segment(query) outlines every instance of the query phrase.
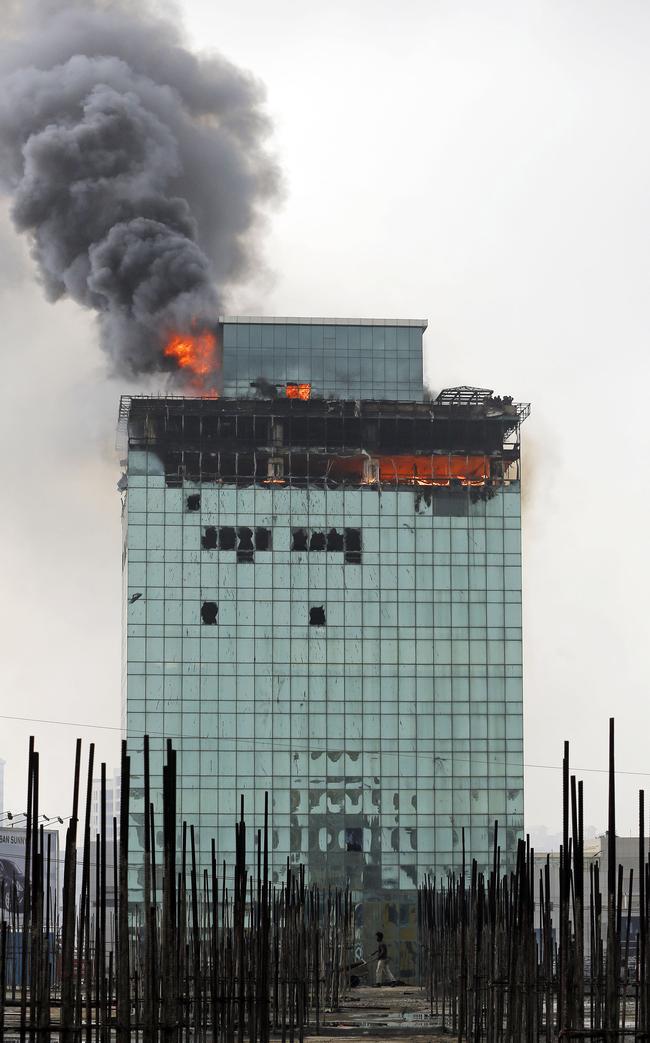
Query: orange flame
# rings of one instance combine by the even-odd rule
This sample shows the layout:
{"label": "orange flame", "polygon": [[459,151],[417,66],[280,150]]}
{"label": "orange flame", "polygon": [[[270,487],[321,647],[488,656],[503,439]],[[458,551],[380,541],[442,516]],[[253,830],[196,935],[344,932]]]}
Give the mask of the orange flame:
{"label": "orange flame", "polygon": [[293,399],[309,400],[311,396],[311,383],[297,383],[291,382],[286,385],[286,397]]}
{"label": "orange flame", "polygon": [[163,352],[166,357],[175,359],[179,368],[188,372],[190,386],[203,394],[217,395],[216,389],[206,386],[206,379],[216,373],[218,362],[216,338],[212,332],[205,330],[196,334],[172,334],[166,344]]}

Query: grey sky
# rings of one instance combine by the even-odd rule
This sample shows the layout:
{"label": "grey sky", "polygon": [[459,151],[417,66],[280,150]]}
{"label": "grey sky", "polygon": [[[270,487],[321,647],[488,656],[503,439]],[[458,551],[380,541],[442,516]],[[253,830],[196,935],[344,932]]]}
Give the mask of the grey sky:
{"label": "grey sky", "polygon": [[[650,242],[648,102],[650,98],[650,9],[636,2],[431,2],[260,0],[186,0],[182,7],[189,38],[196,48],[216,48],[266,83],[276,152],[285,176],[286,202],[269,216],[265,247],[266,269],[229,301],[229,312],[428,317],[427,370],[433,389],[460,383],[479,384],[533,403],[533,414],[524,426],[525,760],[528,765],[559,764],[562,739],[570,738],[577,767],[604,768],[609,714],[617,717],[619,768],[646,772],[650,628],[646,597],[649,575],[646,529],[650,500],[644,473],[650,450],[644,395],[648,380]],[[0,424],[5,452],[4,508],[0,516],[3,569],[1,686],[3,713],[118,726],[120,715],[120,519],[114,432],[118,395],[134,386],[107,382],[92,320],[70,303],[47,305],[32,277],[30,261],[4,221],[0,262],[5,394]],[[114,757],[119,733],[1,721],[0,755],[6,757],[7,805],[15,808],[23,799],[27,738],[33,729],[45,760],[45,813],[68,814],[72,750],[77,732],[97,739],[99,756]],[[560,772],[529,766],[526,777],[526,820],[557,828],[560,812]],[[620,775],[620,832],[635,830],[635,794],[650,778]],[[585,771],[587,823],[605,827],[603,775]]]}

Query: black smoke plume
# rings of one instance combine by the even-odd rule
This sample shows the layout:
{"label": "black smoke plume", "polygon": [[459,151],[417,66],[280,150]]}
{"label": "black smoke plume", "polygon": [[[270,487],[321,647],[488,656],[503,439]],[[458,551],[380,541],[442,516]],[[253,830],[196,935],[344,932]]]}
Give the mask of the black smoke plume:
{"label": "black smoke plume", "polygon": [[174,366],[160,351],[168,332],[209,325],[217,318],[228,286],[243,278],[256,263],[255,239],[263,206],[278,194],[278,171],[264,147],[269,128],[259,84],[219,55],[200,59],[183,47],[175,25],[158,17],[142,0],[128,5],[117,0],[26,0],[10,35],[0,46],[0,185],[13,197],[12,216],[17,229],[28,234],[46,294],[52,301],[66,296],[97,312],[102,344],[119,375],[142,374]]}

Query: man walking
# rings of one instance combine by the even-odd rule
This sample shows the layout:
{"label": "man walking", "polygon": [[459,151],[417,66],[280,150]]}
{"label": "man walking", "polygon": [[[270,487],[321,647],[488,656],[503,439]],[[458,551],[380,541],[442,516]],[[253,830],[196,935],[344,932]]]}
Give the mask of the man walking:
{"label": "man walking", "polygon": [[388,956],[387,947],[384,941],[382,932],[377,932],[376,936],[378,947],[372,955],[377,955],[376,979],[376,986],[379,987],[386,983],[390,984],[394,984],[396,980],[388,964]]}

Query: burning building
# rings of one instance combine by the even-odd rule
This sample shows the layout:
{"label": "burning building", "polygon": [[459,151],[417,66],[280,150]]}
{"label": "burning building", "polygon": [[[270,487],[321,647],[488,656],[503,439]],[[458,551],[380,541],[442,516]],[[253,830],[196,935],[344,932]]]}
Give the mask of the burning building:
{"label": "burning building", "polygon": [[124,708],[136,786],[142,734],[151,735],[152,767],[160,767],[166,736],[178,747],[180,816],[195,824],[203,865],[215,836],[220,857],[232,855],[240,793],[250,822],[259,827],[265,791],[270,792],[273,871],[280,879],[287,863],[304,863],[312,879],[349,882],[362,899],[367,931],[389,924],[401,933],[403,969],[413,958],[413,892],[424,873],[446,874],[474,856],[484,869],[492,859],[493,822],[500,820],[503,861],[511,860],[523,823],[522,683],[519,431],[529,408],[484,389],[459,386],[425,400],[422,372],[423,321],[224,318],[217,329],[222,349],[221,397],[123,397],[120,414],[128,446],[124,507],[125,673]]}

